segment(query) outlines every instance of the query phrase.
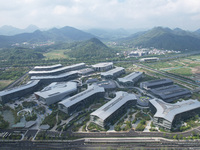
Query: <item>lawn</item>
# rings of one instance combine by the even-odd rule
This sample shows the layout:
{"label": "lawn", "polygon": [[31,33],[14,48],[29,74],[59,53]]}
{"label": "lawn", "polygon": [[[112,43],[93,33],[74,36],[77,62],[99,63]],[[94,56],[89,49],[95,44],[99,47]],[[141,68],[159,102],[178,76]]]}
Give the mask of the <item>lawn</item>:
{"label": "lawn", "polygon": [[180,68],[178,69],[171,70],[168,72],[173,73],[179,75],[188,76],[192,76],[193,74],[192,75],[192,70],[189,68]]}
{"label": "lawn", "polygon": [[47,59],[69,59],[69,56],[63,53],[71,51],[67,49],[65,50],[54,50],[43,54],[46,58]]}
{"label": "lawn", "polygon": [[0,80],[0,90],[1,90],[7,86],[15,80]]}

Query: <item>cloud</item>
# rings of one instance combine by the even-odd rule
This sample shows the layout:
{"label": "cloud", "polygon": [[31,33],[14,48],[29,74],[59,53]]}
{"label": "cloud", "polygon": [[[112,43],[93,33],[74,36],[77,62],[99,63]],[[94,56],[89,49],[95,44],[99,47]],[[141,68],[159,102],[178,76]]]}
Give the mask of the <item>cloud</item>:
{"label": "cloud", "polygon": [[188,29],[192,30],[200,28],[199,22],[200,18],[200,0],[58,0],[54,1],[44,0],[16,0],[18,1],[10,0],[0,0],[0,15],[1,19],[0,26],[5,25],[11,25],[22,28],[27,26],[30,24],[34,24],[40,27],[67,26],[72,26],[80,28],[88,28],[92,27],[107,28],[150,28],[161,25],[171,27],[171,28],[180,27],[184,29]]}

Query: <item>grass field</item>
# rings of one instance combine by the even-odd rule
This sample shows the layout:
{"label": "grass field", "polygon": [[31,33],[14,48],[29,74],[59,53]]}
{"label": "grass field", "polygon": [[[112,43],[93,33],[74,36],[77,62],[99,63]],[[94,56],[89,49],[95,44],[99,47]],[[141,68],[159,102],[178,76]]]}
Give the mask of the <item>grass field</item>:
{"label": "grass field", "polygon": [[1,90],[7,86],[14,81],[12,80],[0,80],[0,90]]}
{"label": "grass field", "polygon": [[70,59],[69,56],[68,56],[65,54],[63,53],[66,52],[71,51],[67,49],[65,50],[57,50],[51,51],[47,53],[42,54],[47,58],[45,59]]}
{"label": "grass field", "polygon": [[178,68],[180,69],[176,69],[168,71],[168,72],[180,75],[187,76],[192,76],[193,74],[192,75],[192,70],[189,68]]}

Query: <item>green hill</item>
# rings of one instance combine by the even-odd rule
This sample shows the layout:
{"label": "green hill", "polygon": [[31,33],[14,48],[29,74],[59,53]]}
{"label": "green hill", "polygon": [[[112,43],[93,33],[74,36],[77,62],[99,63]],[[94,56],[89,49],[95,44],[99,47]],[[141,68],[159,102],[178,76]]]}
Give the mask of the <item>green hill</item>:
{"label": "green hill", "polygon": [[42,54],[38,52],[33,51],[35,50],[19,47],[15,47],[17,48],[1,49],[0,51],[1,55],[0,56],[0,60],[14,60],[12,61],[19,60],[32,60],[44,58],[43,54]]}
{"label": "green hill", "polygon": [[73,47],[69,53],[67,53],[70,57],[77,58],[84,58],[82,59],[87,58],[85,59],[90,58],[106,58],[113,57],[115,55],[115,51],[112,49],[108,47],[104,44],[98,39],[96,38],[92,38],[92,39],[82,42]]}
{"label": "green hill", "polygon": [[132,46],[151,47],[162,49],[178,50],[183,51],[187,49],[190,50],[200,50],[200,37],[195,34],[191,32],[182,30],[178,28],[172,30],[168,28],[158,27],[157,27],[148,31],[135,34],[129,37],[123,39],[121,42],[128,44]]}
{"label": "green hill", "polygon": [[55,28],[45,31],[36,30],[35,32],[31,33],[25,33],[19,34],[12,36],[6,36],[0,35],[0,47],[5,47],[12,46],[10,45],[17,43],[21,43],[19,44],[26,42],[30,43],[45,42],[50,41],[61,42],[65,42],[80,41],[87,40],[95,36],[93,36],[93,35],[77,29],[75,28],[66,26],[60,29]]}

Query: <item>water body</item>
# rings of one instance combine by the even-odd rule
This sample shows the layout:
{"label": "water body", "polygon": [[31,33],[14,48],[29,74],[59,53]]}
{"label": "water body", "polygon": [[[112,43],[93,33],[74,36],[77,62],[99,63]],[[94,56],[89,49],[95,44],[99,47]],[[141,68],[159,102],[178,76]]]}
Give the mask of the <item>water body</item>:
{"label": "water body", "polygon": [[13,115],[12,111],[8,110],[6,110],[1,113],[4,118],[4,120],[9,122],[9,128],[11,128],[13,124],[14,126],[15,122],[15,119]]}

